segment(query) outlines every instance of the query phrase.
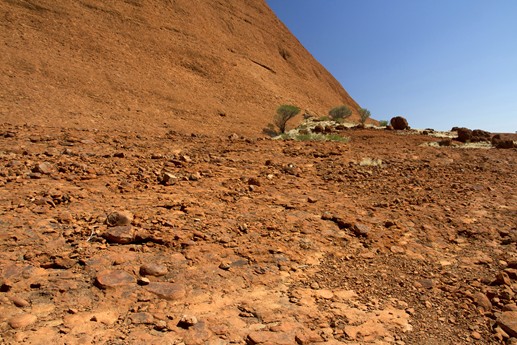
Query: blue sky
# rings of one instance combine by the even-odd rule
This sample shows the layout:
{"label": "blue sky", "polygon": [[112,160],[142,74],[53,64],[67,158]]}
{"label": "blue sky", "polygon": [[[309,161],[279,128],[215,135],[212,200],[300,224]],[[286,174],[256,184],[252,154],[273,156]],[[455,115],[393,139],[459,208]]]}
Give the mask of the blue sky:
{"label": "blue sky", "polygon": [[413,128],[433,128],[439,130],[447,130],[454,126],[485,129],[494,132],[517,132],[517,0],[266,0],[270,7],[314,57],[328,69],[359,104],[372,112],[372,117],[380,120],[399,115],[405,116]]}

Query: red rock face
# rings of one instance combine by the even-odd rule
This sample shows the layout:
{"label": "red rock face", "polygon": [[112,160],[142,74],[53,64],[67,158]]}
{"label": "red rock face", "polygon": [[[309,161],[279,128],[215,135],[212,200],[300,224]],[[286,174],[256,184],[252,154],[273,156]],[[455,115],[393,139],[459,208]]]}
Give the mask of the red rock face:
{"label": "red rock face", "polygon": [[40,0],[33,2],[3,0],[0,4],[2,52],[0,56],[0,116],[2,121],[95,128],[159,128],[165,125],[178,130],[212,133],[237,133],[256,134],[270,121],[280,103],[292,103],[315,114],[326,115],[331,107],[345,103],[355,110],[358,106],[341,86],[304,48],[279,20],[263,0],[192,1],[188,0],[162,1],[102,1],[94,0],[57,2],[50,0]]}

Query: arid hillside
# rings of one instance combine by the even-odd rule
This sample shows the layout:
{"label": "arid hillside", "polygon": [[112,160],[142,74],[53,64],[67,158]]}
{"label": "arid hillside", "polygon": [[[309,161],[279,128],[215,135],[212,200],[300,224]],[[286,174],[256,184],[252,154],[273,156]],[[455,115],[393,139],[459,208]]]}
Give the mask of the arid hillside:
{"label": "arid hillside", "polygon": [[0,114],[2,122],[18,124],[59,125],[67,127],[100,128],[150,129],[166,126],[181,132],[258,134],[269,121],[280,103],[293,103],[314,114],[324,115],[331,106],[346,103],[356,110],[358,106],[342,87],[306,50],[279,20],[263,0],[151,0],[100,1],[94,0],[54,1],[50,0],[1,0],[0,5]]}

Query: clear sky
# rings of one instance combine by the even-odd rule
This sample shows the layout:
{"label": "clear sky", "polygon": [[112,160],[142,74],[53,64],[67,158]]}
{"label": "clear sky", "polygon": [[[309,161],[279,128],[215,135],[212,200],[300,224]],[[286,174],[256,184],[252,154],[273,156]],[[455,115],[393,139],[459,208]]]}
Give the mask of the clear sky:
{"label": "clear sky", "polygon": [[266,0],[269,5],[297,38],[340,82],[349,93],[361,106],[370,109],[373,118],[381,120],[400,115],[406,117],[413,128],[433,128],[439,130],[449,130],[453,125],[498,132],[517,132],[517,0]]}

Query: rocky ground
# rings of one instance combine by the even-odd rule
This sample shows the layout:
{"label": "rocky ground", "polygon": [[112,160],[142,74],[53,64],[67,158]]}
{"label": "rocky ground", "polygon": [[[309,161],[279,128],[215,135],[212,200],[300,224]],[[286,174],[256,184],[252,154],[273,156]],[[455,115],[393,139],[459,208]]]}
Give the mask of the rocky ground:
{"label": "rocky ground", "polygon": [[341,131],[350,142],[305,142],[179,134],[166,128],[153,135],[125,132],[0,125],[0,343],[5,344],[447,344],[517,344],[517,151],[513,149],[463,149],[458,146],[436,147],[427,143],[442,140],[425,135],[402,135],[396,131],[366,129]]}

